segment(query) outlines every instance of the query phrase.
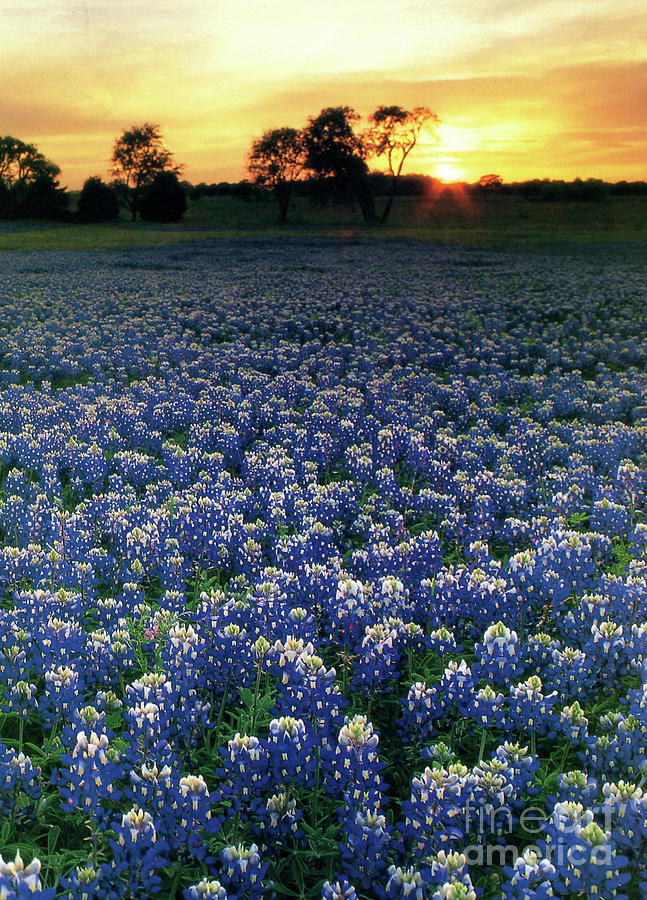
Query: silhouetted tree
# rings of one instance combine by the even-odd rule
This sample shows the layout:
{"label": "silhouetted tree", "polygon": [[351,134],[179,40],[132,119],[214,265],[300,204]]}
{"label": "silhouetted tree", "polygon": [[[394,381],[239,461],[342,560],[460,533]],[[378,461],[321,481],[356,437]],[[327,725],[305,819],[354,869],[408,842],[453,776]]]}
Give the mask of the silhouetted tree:
{"label": "silhouetted tree", "polygon": [[161,222],[172,222],[180,220],[186,208],[185,192],[176,175],[168,170],[157,175],[151,183],[143,191],[140,204],[140,213],[142,218],[148,221]]}
{"label": "silhouetted tree", "polygon": [[374,217],[373,203],[366,177],[368,170],[365,160],[366,153],[362,138],[356,134],[353,127],[359,119],[358,114],[348,106],[324,108],[317,117],[310,117],[304,132],[305,147],[307,156],[306,168],[319,178],[331,178],[338,192],[343,193],[351,192],[356,198],[365,221],[371,221]]}
{"label": "silhouetted tree", "polygon": [[12,213],[12,203],[11,194],[4,182],[0,179],[0,219],[7,219],[11,217]]}
{"label": "silhouetted tree", "polygon": [[490,191],[495,190],[503,184],[502,178],[497,174],[487,174],[480,177],[478,183],[479,187],[486,191]]}
{"label": "silhouetted tree", "polygon": [[260,139],[254,140],[248,159],[248,170],[254,182],[257,186],[271,190],[278,202],[281,222],[286,223],[289,202],[293,184],[304,168],[306,157],[304,135],[302,131],[289,127],[267,130]]}
{"label": "silhouetted tree", "polygon": [[116,219],[119,213],[119,206],[115,190],[111,186],[104,183],[100,177],[94,176],[85,181],[79,198],[78,217],[80,221],[88,223],[106,222]]}
{"label": "silhouetted tree", "polygon": [[172,154],[165,146],[159,126],[146,123],[140,127],[133,126],[122,134],[116,141],[113,149],[111,173],[122,202],[132,215],[133,221],[136,220],[141,193],[146,186],[151,184],[156,177],[163,172],[169,172],[177,176],[181,171],[182,167],[175,164]]}
{"label": "silhouetted tree", "polygon": [[489,197],[501,192],[503,185],[503,181],[500,175],[491,173],[481,176],[473,189],[473,193],[478,197],[485,200]]}
{"label": "silhouetted tree", "polygon": [[35,180],[38,176],[47,175],[54,178],[60,174],[60,169],[43,155],[34,145],[25,143],[10,136],[0,137],[0,179],[9,188],[18,181],[27,182]]}
{"label": "silhouetted tree", "polygon": [[231,186],[230,196],[245,202],[258,201],[261,197],[261,193],[259,189],[249,181],[244,179],[232,185]]}
{"label": "silhouetted tree", "polygon": [[[56,178],[60,173],[60,169],[43,155],[33,144],[28,144],[11,136],[0,137],[0,215],[7,217],[29,215],[33,217],[34,210],[47,208],[49,203],[52,210],[62,210],[68,201],[61,198],[64,192],[60,191]],[[45,198],[46,193],[49,197],[49,202]],[[32,189],[37,182],[37,187]],[[27,209],[26,203],[31,211]]]}
{"label": "silhouetted tree", "polygon": [[380,220],[383,224],[388,219],[396,193],[397,183],[406,159],[417,143],[421,130],[438,122],[438,116],[425,107],[417,107],[410,111],[398,106],[381,106],[369,116],[369,127],[363,138],[365,150],[369,156],[382,157],[386,159],[389,174],[391,178],[391,188],[386,205]]}
{"label": "silhouetted tree", "polygon": [[19,201],[16,207],[16,214],[21,217],[33,219],[56,219],[61,218],[67,209],[69,199],[64,189],[59,188],[57,180],[48,174],[43,173],[37,176],[34,180],[22,183]]}

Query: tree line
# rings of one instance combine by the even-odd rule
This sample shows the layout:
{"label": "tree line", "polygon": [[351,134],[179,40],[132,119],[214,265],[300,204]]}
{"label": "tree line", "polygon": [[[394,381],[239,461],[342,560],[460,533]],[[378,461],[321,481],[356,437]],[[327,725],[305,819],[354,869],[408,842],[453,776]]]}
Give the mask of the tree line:
{"label": "tree line", "polygon": [[[379,217],[382,222],[388,218],[404,163],[416,143],[422,129],[438,121],[437,116],[422,106],[410,111],[398,106],[380,106],[369,118],[369,127],[362,133],[355,131],[359,116],[348,106],[325,108],[302,129],[286,127],[268,130],[252,144],[247,163],[252,184],[277,199],[281,221],[286,222],[290,197],[297,180],[308,177],[321,202],[330,197],[356,199],[365,222],[377,219],[367,160],[372,157],[385,159],[391,184],[386,204]],[[123,132],[115,142],[111,159],[110,184],[97,175],[86,180],[80,195],[77,217],[82,221],[106,221],[116,218],[120,208],[127,210],[134,221],[139,217],[152,221],[174,221],[181,217],[186,207],[185,190],[178,177],[182,170],[165,144],[159,126],[146,123]],[[32,145],[9,136],[0,139],[0,218],[65,218],[69,198],[57,181],[61,170]]]}
{"label": "tree line", "polygon": [[[79,196],[77,220],[84,222],[103,222],[116,219],[123,208],[134,220],[169,222],[180,220],[186,208],[186,197],[228,195],[247,200],[271,197],[277,203],[280,221],[287,222],[290,199],[296,194],[307,195],[314,204],[347,201],[356,202],[365,222],[386,222],[397,195],[438,195],[439,182],[429,176],[404,174],[404,167],[424,128],[432,131],[440,120],[426,106],[408,110],[398,106],[381,106],[368,117],[368,127],[358,131],[359,115],[349,106],[327,107],[310,118],[302,129],[287,127],[270,129],[253,141],[246,161],[249,178],[235,184],[192,185],[178,180],[182,170],[165,144],[159,126],[147,123],[127,129],[114,141],[108,183],[99,176],[88,177]],[[70,219],[68,192],[59,186],[60,169],[34,146],[11,136],[0,137],[0,219]],[[517,195],[525,199],[552,202],[576,200],[595,201],[611,196],[647,195],[647,183],[622,181],[614,184],[591,178],[569,182],[543,179],[504,184],[497,174],[483,175],[477,184],[464,186],[464,191],[482,199],[499,195]],[[368,160],[382,160],[384,172],[369,171]],[[375,200],[380,199],[383,207],[378,211]]]}
{"label": "tree line", "polygon": [[[305,174],[313,181],[323,200],[327,197],[353,197],[357,202],[365,222],[386,221],[391,210],[404,164],[415,146],[423,128],[433,128],[439,117],[424,106],[409,110],[395,106],[379,106],[369,117],[367,128],[361,133],[355,129],[360,116],[349,106],[327,107],[316,116],[310,118],[303,129],[285,127],[268,130],[252,144],[247,165],[253,184],[272,192],[278,203],[281,222],[287,221],[288,206],[295,183]],[[386,165],[390,184],[385,205],[380,214],[376,213],[367,160],[372,158],[381,159]]]}
{"label": "tree line", "polygon": [[[102,222],[117,219],[120,208],[127,209],[134,222],[138,216],[149,221],[169,222],[180,219],[186,208],[185,190],[177,178],[182,170],[166,147],[158,125],[146,123],[124,131],[115,142],[111,159],[111,182],[107,183],[98,175],[87,179],[80,194],[77,217],[82,222]],[[43,219],[69,219],[69,195],[59,184],[60,168],[43,156],[35,146],[10,136],[0,138],[0,219],[36,218]]]}

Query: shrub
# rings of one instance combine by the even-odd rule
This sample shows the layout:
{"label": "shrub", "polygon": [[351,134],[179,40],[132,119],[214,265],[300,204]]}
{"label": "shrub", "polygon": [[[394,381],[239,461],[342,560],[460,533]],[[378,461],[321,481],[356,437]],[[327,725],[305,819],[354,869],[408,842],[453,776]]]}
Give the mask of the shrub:
{"label": "shrub", "polygon": [[105,222],[117,219],[119,212],[118,202],[115,190],[110,186],[104,183],[100,177],[94,176],[85,181],[79,200],[78,219],[83,222],[89,223]]}
{"label": "shrub", "polygon": [[184,190],[176,175],[171,172],[163,172],[158,175],[146,189],[142,197],[140,205],[140,214],[143,219],[154,222],[172,222],[180,220],[186,208],[186,200]]}

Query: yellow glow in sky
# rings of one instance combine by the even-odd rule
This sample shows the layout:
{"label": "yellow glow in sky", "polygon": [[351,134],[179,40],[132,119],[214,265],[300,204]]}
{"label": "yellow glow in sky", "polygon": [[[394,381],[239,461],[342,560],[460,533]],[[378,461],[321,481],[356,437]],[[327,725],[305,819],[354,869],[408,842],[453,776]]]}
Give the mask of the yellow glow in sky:
{"label": "yellow glow in sky", "polygon": [[158,123],[187,180],[213,182],[243,178],[250,142],[269,127],[300,126],[326,106],[348,104],[365,117],[379,105],[428,106],[442,118],[436,137],[423,136],[405,171],[423,171],[441,178],[474,180],[493,171],[508,181],[536,177],[647,180],[647,15],[638,0],[434,0],[310,0],[174,0],[26,0],[0,7],[3,52],[0,58],[0,132],[33,142],[62,169],[62,184],[77,189],[89,175],[107,176],[113,141],[125,128],[148,121]]}

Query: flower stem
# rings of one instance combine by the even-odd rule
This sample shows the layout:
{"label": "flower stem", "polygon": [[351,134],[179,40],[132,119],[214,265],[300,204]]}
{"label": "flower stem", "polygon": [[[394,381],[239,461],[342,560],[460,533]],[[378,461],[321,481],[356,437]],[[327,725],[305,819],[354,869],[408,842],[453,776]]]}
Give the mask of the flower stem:
{"label": "flower stem", "polygon": [[485,747],[487,736],[487,729],[483,728],[482,729],[479,749],[478,760],[479,764],[482,760],[484,755]]}

